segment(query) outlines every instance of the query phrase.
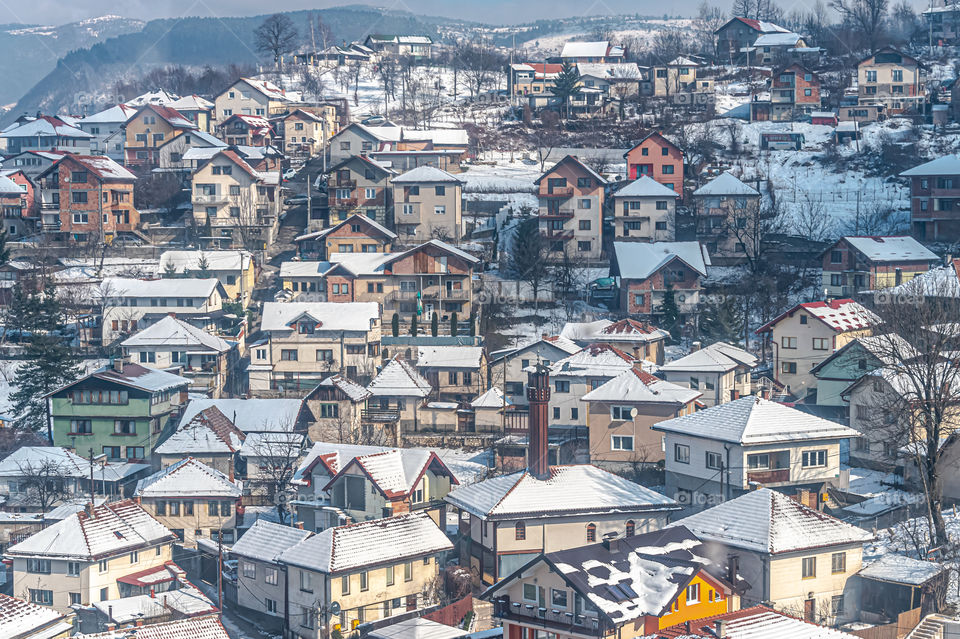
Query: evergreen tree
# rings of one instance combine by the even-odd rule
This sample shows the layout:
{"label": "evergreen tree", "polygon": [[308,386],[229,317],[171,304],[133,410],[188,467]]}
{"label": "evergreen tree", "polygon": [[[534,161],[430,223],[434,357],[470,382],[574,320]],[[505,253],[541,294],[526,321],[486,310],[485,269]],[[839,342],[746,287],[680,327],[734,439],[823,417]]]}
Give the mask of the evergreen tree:
{"label": "evergreen tree", "polygon": [[415,337],[418,335],[418,331],[417,316],[418,315],[414,314],[411,319],[410,328],[410,334]]}
{"label": "evergreen tree", "polygon": [[560,102],[561,106],[561,114],[564,118],[569,117],[569,103],[571,98],[580,93],[579,76],[576,68],[571,63],[566,62],[554,82],[552,92]]}
{"label": "evergreen tree", "polygon": [[8,235],[5,230],[0,232],[0,265],[6,265],[10,260],[10,251],[7,245],[8,239]]}
{"label": "evergreen tree", "polygon": [[434,312],[431,317],[431,335],[437,338],[439,330],[439,314],[436,312]]}
{"label": "evergreen tree", "polygon": [[197,264],[198,268],[197,274],[197,278],[202,279],[208,279],[212,277],[210,270],[210,266],[209,261],[205,254],[201,253]]}
{"label": "evergreen tree", "polygon": [[450,331],[452,337],[456,337],[458,333],[458,323],[459,319],[456,311],[452,311],[450,319]]}
{"label": "evergreen tree", "polygon": [[711,344],[718,341],[730,342],[735,344],[740,342],[742,338],[744,316],[742,306],[735,297],[728,296],[719,302],[709,299],[701,303],[700,310],[700,322],[699,326],[700,338],[705,344]]}
{"label": "evergreen tree", "polygon": [[392,317],[391,322],[392,333],[393,337],[399,337],[400,329],[400,321],[399,314],[395,312]]}
{"label": "evergreen tree", "polygon": [[516,227],[510,259],[510,268],[516,277],[530,286],[534,299],[534,312],[536,317],[539,309],[538,302],[539,292],[547,282],[549,275],[549,270],[546,263],[547,247],[545,240],[539,229],[539,220],[535,215],[523,219]]}
{"label": "evergreen tree", "polygon": [[469,319],[469,334],[472,338],[476,336],[476,314],[474,310],[472,310]]}
{"label": "evergreen tree", "polygon": [[660,327],[670,332],[671,336],[674,340],[678,339],[680,328],[680,312],[676,302],[672,284],[668,284],[664,294],[662,303],[658,310],[660,317]]}

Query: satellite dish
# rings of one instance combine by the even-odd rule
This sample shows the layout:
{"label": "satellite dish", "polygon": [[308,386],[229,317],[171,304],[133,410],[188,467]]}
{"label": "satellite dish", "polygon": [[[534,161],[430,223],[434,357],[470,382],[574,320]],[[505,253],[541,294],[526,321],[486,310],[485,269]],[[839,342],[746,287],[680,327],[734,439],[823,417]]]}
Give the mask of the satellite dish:
{"label": "satellite dish", "polygon": [[636,418],[638,414],[638,409],[635,407],[633,407],[630,412],[630,414],[632,418]]}
{"label": "satellite dish", "polygon": [[341,606],[338,602],[334,601],[329,605],[331,615],[335,616],[340,614],[341,610]]}

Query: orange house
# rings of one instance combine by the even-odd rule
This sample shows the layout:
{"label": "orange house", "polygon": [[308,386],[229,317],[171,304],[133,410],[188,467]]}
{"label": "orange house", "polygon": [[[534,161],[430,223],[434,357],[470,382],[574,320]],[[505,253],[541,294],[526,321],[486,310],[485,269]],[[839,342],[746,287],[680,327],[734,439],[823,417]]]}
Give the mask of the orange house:
{"label": "orange house", "polygon": [[663,185],[675,191],[682,199],[683,191],[684,169],[684,151],[658,132],[653,132],[646,136],[625,154],[629,180],[634,180],[646,175]]}

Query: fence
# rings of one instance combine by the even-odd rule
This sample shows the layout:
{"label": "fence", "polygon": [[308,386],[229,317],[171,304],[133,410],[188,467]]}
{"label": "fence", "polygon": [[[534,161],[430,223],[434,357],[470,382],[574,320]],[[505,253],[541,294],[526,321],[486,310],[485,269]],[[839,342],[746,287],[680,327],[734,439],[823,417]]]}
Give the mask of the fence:
{"label": "fence", "polygon": [[867,639],[902,639],[914,629],[921,622],[921,608],[918,607],[899,614],[897,621],[889,624],[858,630],[852,630],[846,632]]}
{"label": "fence", "polygon": [[458,627],[468,612],[473,611],[473,598],[469,595],[462,599],[425,615],[424,618],[451,627]]}

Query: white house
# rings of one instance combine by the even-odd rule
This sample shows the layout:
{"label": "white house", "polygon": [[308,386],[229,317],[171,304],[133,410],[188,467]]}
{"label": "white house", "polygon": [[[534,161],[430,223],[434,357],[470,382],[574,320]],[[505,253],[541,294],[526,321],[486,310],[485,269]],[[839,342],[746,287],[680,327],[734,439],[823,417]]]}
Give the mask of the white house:
{"label": "white house", "polygon": [[722,342],[718,342],[706,347],[698,349],[688,355],[662,365],[660,370],[667,381],[702,392],[701,402],[709,407],[738,399],[751,393],[751,372],[758,362],[757,357],[738,347]]}
{"label": "white house", "polygon": [[205,279],[179,279],[145,280],[121,278],[106,278],[101,284],[99,295],[103,301],[103,343],[108,344],[119,338],[136,332],[150,323],[172,313],[178,316],[188,316],[207,317],[220,311],[226,295],[224,289],[215,278]]}

